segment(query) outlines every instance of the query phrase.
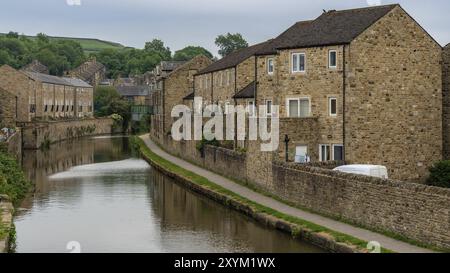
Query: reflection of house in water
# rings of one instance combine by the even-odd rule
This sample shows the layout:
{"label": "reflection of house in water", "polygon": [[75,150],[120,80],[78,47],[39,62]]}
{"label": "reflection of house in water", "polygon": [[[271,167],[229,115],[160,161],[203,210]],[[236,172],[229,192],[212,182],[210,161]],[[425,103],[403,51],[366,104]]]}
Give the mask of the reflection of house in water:
{"label": "reflection of house in water", "polygon": [[[77,166],[108,161],[112,161],[121,160],[129,157],[128,153],[124,152],[128,150],[128,140],[125,138],[105,138],[99,139],[85,138],[76,140],[63,142],[52,145],[50,149],[45,151],[41,150],[25,150],[23,158],[23,166],[29,178],[36,186],[36,190],[40,191],[50,184],[48,181],[48,176],[61,172],[66,171],[72,167]],[[120,145],[113,145],[113,142],[118,143]]]}
{"label": "reflection of house in water", "polygon": [[[153,170],[151,174],[153,182],[149,186],[149,192],[152,208],[154,212],[161,220],[162,235],[169,234],[172,236],[179,231],[185,230],[186,227],[196,233],[206,233],[210,235],[208,242],[197,242],[203,247],[214,245],[214,241],[225,241],[230,242],[226,249],[244,250],[251,246],[253,251],[260,252],[265,252],[269,251],[278,252],[282,252],[288,249],[293,249],[297,242],[287,235],[285,240],[279,240],[285,235],[265,228],[256,223],[249,218],[241,216],[241,214],[226,208],[205,197],[202,197],[189,191],[175,183],[172,180],[156,170]],[[163,237],[161,241],[164,244],[170,244],[174,238],[165,240]],[[168,245],[167,249],[172,249]]]}

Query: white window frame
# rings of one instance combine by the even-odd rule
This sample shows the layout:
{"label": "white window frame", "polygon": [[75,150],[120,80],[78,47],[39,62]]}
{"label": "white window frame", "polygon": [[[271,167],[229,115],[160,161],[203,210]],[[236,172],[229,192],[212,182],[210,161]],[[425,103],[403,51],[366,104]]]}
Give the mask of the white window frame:
{"label": "white window frame", "polygon": [[[267,57],[267,71],[268,75],[273,75],[274,73],[274,68],[275,70],[274,63],[274,59],[273,57],[269,57],[268,59]],[[272,71],[270,71],[270,69],[272,66]]]}
{"label": "white window frame", "polygon": [[[273,101],[272,99],[269,99],[265,100],[265,111],[266,117],[272,117],[273,115]],[[271,104],[270,111],[269,113],[268,109],[269,111],[268,107],[268,102],[272,103]]]}
{"label": "white window frame", "polygon": [[327,147],[326,150],[327,151],[328,149],[328,153],[330,154],[330,161],[333,157],[332,156],[332,151],[329,149],[332,149],[332,145],[328,144],[319,144],[319,161],[322,162],[326,162],[329,160],[324,160],[322,157],[322,147]]}
{"label": "white window frame", "polygon": [[[302,52],[293,52],[295,53],[291,53],[291,62],[290,60],[291,66],[291,72],[294,73],[306,73],[307,67],[307,62],[306,53]],[[304,70],[300,70],[300,56],[303,56],[304,58]],[[297,70],[294,69],[294,56],[297,56],[298,64]]]}
{"label": "white window frame", "polygon": [[[334,162],[335,160],[335,153],[334,148],[337,147],[341,147],[343,148],[342,151],[344,152],[344,145],[342,144],[333,144],[332,147],[332,152],[331,157]],[[343,157],[344,159],[344,154]]]}
{"label": "white window frame", "polygon": [[[332,69],[336,69],[337,67],[337,50],[329,50],[328,55],[328,68]],[[331,55],[333,52],[336,56],[335,55],[335,60],[336,62],[334,66],[331,65]]]}
{"label": "white window frame", "polygon": [[[332,117],[336,117],[338,112],[338,105],[337,101],[338,103],[337,97],[330,97],[328,98],[328,102],[329,116]],[[332,113],[332,103],[333,99],[336,103],[336,113]]]}
{"label": "white window frame", "polygon": [[286,115],[288,118],[292,116],[290,116],[289,106],[290,106],[289,102],[292,101],[298,101],[298,116],[295,118],[307,118],[305,117],[301,117],[300,114],[301,113],[300,106],[300,101],[303,100],[308,100],[309,102],[308,116],[306,117],[310,117],[312,116],[311,107],[311,98],[309,97],[291,97],[286,99]]}

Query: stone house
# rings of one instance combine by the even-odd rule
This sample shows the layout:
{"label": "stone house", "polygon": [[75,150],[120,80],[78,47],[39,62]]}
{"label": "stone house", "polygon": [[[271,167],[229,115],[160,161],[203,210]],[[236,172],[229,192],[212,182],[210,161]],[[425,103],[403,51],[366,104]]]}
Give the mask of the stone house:
{"label": "stone house", "polygon": [[212,104],[219,105],[224,112],[227,105],[236,105],[244,103],[248,103],[252,104],[254,101],[254,95],[251,89],[255,86],[255,54],[269,43],[265,42],[242,49],[236,51],[215,62],[195,75],[195,96],[202,97],[205,105]]}
{"label": "stone house", "polygon": [[314,161],[344,160],[351,163],[387,165],[391,178],[422,182],[431,164],[442,159],[442,114],[441,47],[399,4],[366,8],[326,12],[313,21],[299,22],[275,39],[263,50],[257,54],[256,105],[271,104],[280,106],[280,147],[278,156],[281,160],[286,154],[283,142],[286,134],[290,140],[287,153],[289,160],[303,161],[307,157]]}
{"label": "stone house", "polygon": [[97,86],[106,79],[106,68],[103,64],[99,62],[94,58],[92,58],[82,64],[78,67],[72,70],[67,73],[69,77],[74,78],[78,78],[88,83],[95,88]]}
{"label": "stone house", "polygon": [[49,118],[56,119],[62,118],[89,117],[93,117],[93,87],[80,79],[64,77],[58,77],[40,73],[16,70],[4,64],[0,69],[0,87],[8,91],[17,97],[17,122],[29,122],[36,119],[44,120]]}
{"label": "stone house", "polygon": [[[157,78],[155,82],[155,87],[150,94],[153,111],[153,115],[151,117],[151,134],[156,138],[163,142],[165,136],[169,135],[171,131],[171,125],[173,120],[171,117],[171,111],[174,106],[184,104],[185,102],[184,98],[193,93],[194,89],[194,75],[211,64],[211,60],[205,56],[200,55],[187,62],[179,63],[181,62],[163,62],[155,70]],[[174,69],[170,72],[167,71],[172,68]]]}
{"label": "stone house", "polygon": [[[314,20],[298,22],[274,39],[231,54],[198,73],[195,78],[195,96],[201,96],[208,103],[223,105],[230,103],[239,104],[266,105],[268,110],[264,114],[269,118],[274,116],[271,105],[279,105],[280,131],[279,147],[274,160],[285,160],[301,162],[308,160],[315,162],[320,161],[344,160],[349,163],[370,164],[379,164],[387,166],[391,177],[411,181],[423,181],[431,164],[442,159],[442,48],[399,4],[374,7],[325,12]],[[284,141],[286,136],[289,141],[287,152]]]}
{"label": "stone house", "polygon": [[443,75],[442,73],[443,79],[443,133],[444,159],[450,160],[450,44],[444,47],[443,52]]}
{"label": "stone house", "polygon": [[35,72],[45,74],[49,74],[49,70],[48,67],[44,65],[37,60],[33,60],[31,63],[23,67],[21,70],[31,72]]}
{"label": "stone house", "polygon": [[150,94],[150,87],[146,85],[138,85],[136,86],[117,86],[116,88],[118,92],[121,96],[125,98],[132,104],[131,111],[133,121],[140,121],[145,115],[150,113],[148,104],[148,98]]}

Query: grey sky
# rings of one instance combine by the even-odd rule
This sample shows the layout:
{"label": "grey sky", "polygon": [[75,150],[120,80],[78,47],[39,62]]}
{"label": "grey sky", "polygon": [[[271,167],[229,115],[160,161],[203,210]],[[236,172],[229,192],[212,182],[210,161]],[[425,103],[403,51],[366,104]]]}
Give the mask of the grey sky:
{"label": "grey sky", "polygon": [[[395,1],[377,0],[271,0],[81,0],[1,0],[0,13],[0,32],[14,31],[31,35],[41,32],[54,36],[64,36],[98,38],[121,43],[128,46],[142,48],[145,42],[155,38],[160,38],[174,51],[182,48],[187,45],[200,45],[210,50],[217,56],[217,49],[214,44],[215,37],[226,32],[240,32],[251,44],[273,38],[297,21],[317,18],[321,14],[323,9],[342,9],[362,7],[379,2],[383,4],[400,3],[442,46],[450,42],[450,1],[446,0],[399,0]],[[66,4],[78,1],[82,2],[80,6]]]}

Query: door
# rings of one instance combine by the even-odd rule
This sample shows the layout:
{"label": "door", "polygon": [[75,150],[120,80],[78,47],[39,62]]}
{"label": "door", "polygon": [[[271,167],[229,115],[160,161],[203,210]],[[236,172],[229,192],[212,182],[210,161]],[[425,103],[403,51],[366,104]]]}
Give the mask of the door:
{"label": "door", "polygon": [[306,145],[301,145],[303,146],[298,146],[296,147],[295,162],[298,163],[307,163],[307,150],[308,150]]}

